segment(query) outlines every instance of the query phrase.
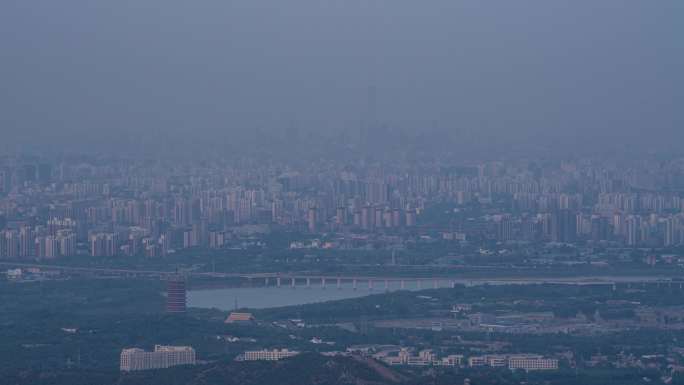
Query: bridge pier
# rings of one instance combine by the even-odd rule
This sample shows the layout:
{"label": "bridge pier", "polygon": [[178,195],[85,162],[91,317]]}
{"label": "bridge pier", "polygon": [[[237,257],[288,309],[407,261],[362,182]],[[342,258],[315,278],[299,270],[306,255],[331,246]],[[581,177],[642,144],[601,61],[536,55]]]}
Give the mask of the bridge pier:
{"label": "bridge pier", "polygon": [[279,276],[276,280],[276,284],[279,289],[281,286],[281,279]]}
{"label": "bridge pier", "polygon": [[293,290],[296,286],[296,279],[297,278],[293,277],[291,279],[291,288],[293,288]]}
{"label": "bridge pier", "polygon": [[321,285],[322,289],[326,289],[326,279],[327,278],[323,277],[321,279]]}
{"label": "bridge pier", "polygon": [[405,290],[405,280],[402,279],[400,282],[400,288],[401,290]]}
{"label": "bridge pier", "polygon": [[456,284],[455,281],[452,280],[450,283],[450,285],[452,289],[455,288]]}
{"label": "bridge pier", "polygon": [[265,287],[268,287],[269,285],[269,279],[267,276],[265,279]]}
{"label": "bridge pier", "polygon": [[374,280],[370,279],[368,281],[368,290],[371,291],[373,290],[373,281]]}
{"label": "bridge pier", "polygon": [[353,290],[357,290],[357,280],[355,279],[353,279],[352,284]]}
{"label": "bridge pier", "polygon": [[312,287],[309,285],[311,284],[310,280],[311,279],[307,277],[306,280],[306,287],[308,288]]}

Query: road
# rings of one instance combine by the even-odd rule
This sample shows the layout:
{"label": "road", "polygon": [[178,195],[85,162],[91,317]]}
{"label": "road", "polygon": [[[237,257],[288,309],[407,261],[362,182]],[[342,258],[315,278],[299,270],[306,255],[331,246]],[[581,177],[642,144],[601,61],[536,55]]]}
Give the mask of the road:
{"label": "road", "polygon": [[[292,284],[292,281],[304,281],[308,285],[316,283],[324,286],[328,283],[353,282],[386,282],[423,282],[428,283],[432,282],[434,287],[443,286],[443,281],[452,284],[477,285],[490,284],[494,285],[509,284],[573,284],[580,285],[603,284],[607,285],[618,284],[669,283],[674,283],[670,277],[657,275],[625,276],[612,275],[594,276],[550,277],[495,277],[465,278],[461,276],[408,277],[398,276],[342,275],[330,275],[304,272],[262,273],[231,273],[209,272],[183,272],[186,276],[195,277],[228,278],[240,278],[252,280],[263,280],[267,284],[271,283],[279,285]],[[0,261],[0,265],[9,268],[35,268],[45,270],[55,270],[67,272],[136,277],[149,277],[166,278],[179,273],[175,271],[125,269],[69,266],[46,264],[37,264]]]}

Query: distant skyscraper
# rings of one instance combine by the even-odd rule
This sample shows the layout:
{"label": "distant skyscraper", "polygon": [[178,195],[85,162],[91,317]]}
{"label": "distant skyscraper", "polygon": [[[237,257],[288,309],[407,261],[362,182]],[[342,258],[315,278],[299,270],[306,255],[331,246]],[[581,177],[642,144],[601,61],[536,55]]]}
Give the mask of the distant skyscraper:
{"label": "distant skyscraper", "polygon": [[105,256],[109,257],[114,256],[118,254],[118,235],[113,233],[100,233],[91,235],[90,240],[90,248],[91,256]]}
{"label": "distant skyscraper", "polygon": [[360,211],[354,211],[353,218],[353,225],[357,227],[361,227],[362,223],[362,212]]}
{"label": "distant skyscraper", "polygon": [[0,169],[0,194],[4,194],[9,193],[11,186],[11,182],[12,176],[10,170],[6,168],[2,168],[4,169]]}
{"label": "distant skyscraper", "polygon": [[282,216],[283,206],[283,201],[281,200],[274,200],[271,205],[271,221],[275,223],[277,223],[281,217]]}
{"label": "distant skyscraper", "polygon": [[0,259],[6,258],[7,256],[7,246],[6,231],[2,230],[4,231],[0,231]]}
{"label": "distant skyscraper", "polygon": [[108,234],[106,234],[105,239],[105,246],[106,256],[114,256],[118,254],[118,238],[119,240],[118,234],[112,233]]}
{"label": "distant skyscraper", "polygon": [[173,211],[173,216],[174,224],[178,226],[184,226],[190,223],[191,212],[190,205],[186,199],[180,199],[180,198],[175,201]]}
{"label": "distant skyscraper", "polygon": [[627,218],[626,223],[626,241],[627,245],[632,246],[636,246],[640,241],[641,222],[641,218],[637,216],[632,215]]}
{"label": "distant skyscraper", "polygon": [[62,256],[74,256],[76,253],[76,235],[72,232],[61,230],[58,235],[57,239],[59,243],[59,254]]}
{"label": "distant skyscraper", "polygon": [[383,225],[387,228],[392,228],[393,226],[392,213],[391,209],[387,208],[386,208],[383,214]]}
{"label": "distant skyscraper", "polygon": [[500,241],[509,241],[513,240],[513,221],[508,217],[502,217],[497,223],[497,239]]}
{"label": "distant skyscraper", "polygon": [[394,209],[392,212],[392,223],[393,227],[401,227],[402,223],[401,222],[401,211],[398,209]]}
{"label": "distant skyscraper", "polygon": [[389,186],[385,183],[381,181],[371,181],[366,184],[366,198],[370,203],[375,204],[382,204],[387,202],[389,197]]}
{"label": "distant skyscraper", "polygon": [[34,255],[33,245],[34,247],[34,235],[32,230],[29,226],[25,226],[20,229],[19,235],[20,241],[19,257],[24,258],[28,258]]}
{"label": "distant skyscraper", "polygon": [[372,86],[367,89],[367,104],[366,109],[360,129],[359,142],[364,147],[369,145],[373,142],[375,130],[377,127],[377,92],[376,87]]}
{"label": "distant skyscraper", "polygon": [[672,246],[678,244],[679,240],[679,229],[678,222],[677,218],[673,217],[668,217],[665,221],[664,246]]}
{"label": "distant skyscraper", "polygon": [[45,253],[44,257],[48,259],[52,259],[56,258],[60,255],[59,250],[59,241],[53,236],[46,236],[44,240],[45,244]]}
{"label": "distant skyscraper", "polygon": [[605,217],[591,217],[591,237],[593,241],[597,242],[603,240],[607,240],[609,236],[609,228],[608,219]]}
{"label": "distant skyscraper", "polygon": [[309,232],[313,233],[317,232],[317,208],[315,207],[311,207],[308,211],[308,215],[307,219],[308,223],[308,228]]}
{"label": "distant skyscraper", "polygon": [[342,225],[346,224],[346,208],[344,207],[338,207],[336,211],[336,222],[338,225]]}
{"label": "distant skyscraper", "polygon": [[42,164],[38,164],[36,172],[37,173],[37,177],[36,178],[39,183],[44,184],[50,183],[52,179],[52,167],[50,164],[46,163],[40,163]]}
{"label": "distant skyscraper", "polygon": [[416,213],[415,209],[408,209],[406,212],[406,226],[408,227],[412,227],[416,225]]}
{"label": "distant skyscraper", "polygon": [[383,225],[383,209],[380,207],[376,207],[375,210],[374,218],[373,223],[376,228],[381,228]]}
{"label": "distant skyscraper", "polygon": [[90,236],[90,255],[94,257],[97,256],[102,256],[104,253],[104,234],[94,234]]}
{"label": "distant skyscraper", "polygon": [[371,216],[371,212],[372,208],[369,206],[364,206],[361,211],[361,228],[365,230],[370,230],[371,228],[372,223]]}
{"label": "distant skyscraper", "polygon": [[171,238],[170,234],[161,234],[159,238],[159,244],[161,255],[164,256],[168,255],[169,252],[171,248]]}
{"label": "distant skyscraper", "polygon": [[18,234],[15,230],[11,230],[6,232],[5,236],[6,244],[6,257],[15,259],[19,257],[20,245],[20,238]]}
{"label": "distant skyscraper", "polygon": [[562,209],[553,213],[551,217],[551,230],[552,240],[555,242],[570,243],[575,241],[577,232],[576,213],[568,209]]}

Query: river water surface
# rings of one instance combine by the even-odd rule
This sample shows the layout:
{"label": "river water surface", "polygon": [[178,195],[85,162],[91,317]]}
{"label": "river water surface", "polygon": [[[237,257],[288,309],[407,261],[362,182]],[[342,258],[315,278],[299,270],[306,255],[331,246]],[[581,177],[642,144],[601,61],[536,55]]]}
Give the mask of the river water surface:
{"label": "river water surface", "polygon": [[[235,308],[236,300],[239,308],[243,307],[257,309],[296,305],[354,298],[385,292],[384,286],[370,290],[365,286],[354,290],[351,284],[343,283],[339,289],[335,286],[329,286],[324,289],[317,285],[313,285],[309,288],[302,286],[292,288],[288,286],[276,287],[232,288],[219,289],[193,290],[188,292],[188,306],[202,308],[216,308],[222,310],[231,310]],[[389,290],[396,290],[396,287]]]}
{"label": "river water surface", "polygon": [[[331,282],[324,288],[318,283],[312,283],[309,288],[300,284],[294,288],[287,285],[282,286],[226,288],[220,289],[192,290],[188,292],[188,303],[189,307],[206,308],[214,308],[222,310],[233,310],[237,301],[238,307],[258,309],[297,305],[354,298],[402,289],[399,281],[389,281],[386,288],[384,281],[374,281],[372,289],[368,286],[368,282],[359,280],[355,290],[349,281],[343,282],[339,288]],[[423,280],[419,283],[415,281],[406,281],[403,289],[415,291],[436,287],[444,288],[456,284],[472,285],[531,284],[553,283],[564,284],[625,284],[629,283],[637,285],[646,282],[654,283],[670,280],[666,277],[650,276],[599,276],[591,277],[539,278],[453,279]],[[678,281],[672,284],[681,285]]]}

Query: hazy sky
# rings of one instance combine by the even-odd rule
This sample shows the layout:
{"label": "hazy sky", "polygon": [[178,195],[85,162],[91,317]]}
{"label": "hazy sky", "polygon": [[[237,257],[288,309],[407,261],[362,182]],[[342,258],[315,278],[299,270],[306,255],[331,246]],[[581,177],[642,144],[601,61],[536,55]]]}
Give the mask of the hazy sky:
{"label": "hazy sky", "polygon": [[231,140],[257,129],[282,133],[291,124],[306,130],[357,132],[366,116],[368,88],[377,88],[377,120],[390,126],[417,132],[430,126],[480,140],[519,143],[542,140],[559,143],[574,138],[581,143],[635,143],[638,136],[645,142],[671,144],[684,138],[684,2],[680,0],[602,0],[598,1],[512,0],[217,0],[205,1],[153,0],[1,0],[0,5],[0,128],[4,149],[28,143],[57,146],[67,143],[90,146],[134,142],[139,134],[196,141]]}

